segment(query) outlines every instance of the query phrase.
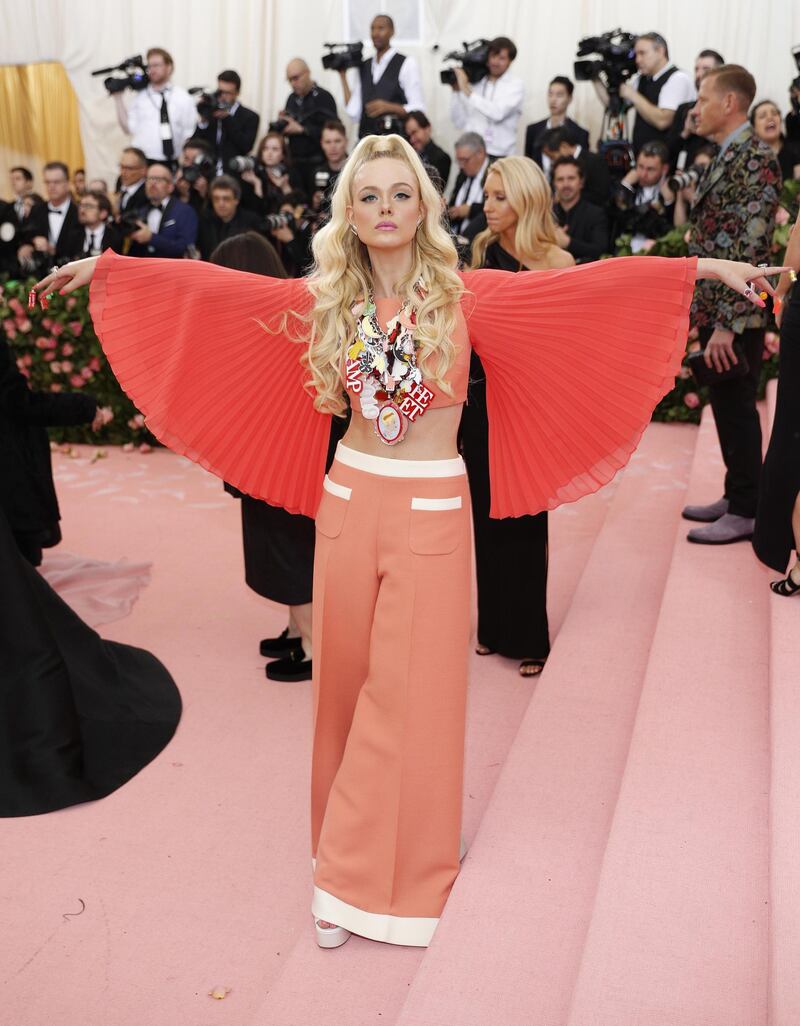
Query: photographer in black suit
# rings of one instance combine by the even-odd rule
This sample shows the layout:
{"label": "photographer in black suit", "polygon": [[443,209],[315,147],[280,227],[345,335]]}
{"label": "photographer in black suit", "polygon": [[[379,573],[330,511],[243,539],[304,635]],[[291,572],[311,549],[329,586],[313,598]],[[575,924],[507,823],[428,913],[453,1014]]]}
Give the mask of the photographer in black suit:
{"label": "photographer in black suit", "polygon": [[451,157],[432,140],[432,124],[422,111],[410,111],[405,122],[405,133],[409,142],[419,155],[423,162],[432,165],[438,172],[444,187],[448,181],[452,164]]}
{"label": "photographer in black suit", "polygon": [[527,126],[524,151],[525,155],[536,162],[549,177],[550,169],[550,158],[542,151],[542,138],[549,129],[564,128],[572,141],[588,152],[590,143],[588,131],[567,116],[567,111],[573,97],[574,83],[567,76],[557,76],[551,80],[548,89],[547,101],[550,114],[548,118]]}
{"label": "photographer in black suit", "polygon": [[[686,155],[680,166],[688,168],[695,163],[695,158],[700,149],[708,145],[709,141],[696,134],[694,122],[691,112],[695,105],[696,100],[690,100],[681,104],[676,110],[675,115],[667,140],[671,167],[675,168],[678,164],[680,154],[685,151]],[[725,64],[724,58],[715,50],[705,49],[700,52],[694,64],[695,86],[698,90],[702,79],[712,70]]]}
{"label": "photographer in black suit", "polygon": [[608,166],[604,158],[592,152],[573,140],[566,126],[545,131],[541,141],[543,155],[547,158],[551,168],[554,162],[560,157],[574,157],[578,162],[583,176],[583,195],[585,199],[599,207],[605,208],[609,202],[611,190],[611,180]]}
{"label": "photographer in black suit", "polygon": [[201,215],[197,243],[203,260],[209,260],[213,252],[219,244],[229,238],[250,231],[262,231],[265,222],[256,213],[240,206],[241,188],[237,180],[231,176],[223,175],[212,180],[209,189],[210,207]]}
{"label": "photographer in black suit", "polygon": [[71,260],[82,234],[76,206],[71,195],[68,167],[63,163],[55,161],[44,164],[43,177],[48,199],[47,207],[43,204],[34,207],[28,220],[28,225],[21,236],[22,242],[18,250],[18,258],[23,270],[38,268],[43,270],[49,264],[60,265]]}
{"label": "photographer in black suit", "polygon": [[241,78],[235,70],[224,70],[218,75],[216,97],[220,106],[212,111],[208,119],[201,119],[194,133],[195,138],[204,139],[210,146],[218,175],[229,169],[229,162],[235,157],[249,154],[255,142],[259,125],[259,114],[241,105],[238,98],[241,87]]}
{"label": "photographer in black suit", "polygon": [[145,190],[145,182],[148,163],[143,151],[134,147],[127,147],[122,152],[119,166],[118,212],[119,216],[147,205],[148,201]]}
{"label": "photographer in black suit", "polygon": [[307,195],[311,195],[314,190],[314,177],[316,170],[325,160],[321,145],[321,133],[326,122],[338,119],[336,102],[332,94],[318,85],[311,77],[310,69],[304,60],[295,57],[287,66],[286,76],[292,90],[287,99],[284,109],[279,112],[278,119],[270,128],[279,128],[287,142],[293,165],[302,178]]}
{"label": "photographer in black suit", "polygon": [[121,250],[121,237],[113,222],[111,203],[106,194],[88,191],[82,196],[78,204],[78,217],[83,230],[83,238],[78,237],[81,243],[73,252],[73,260],[91,256],[96,256],[110,248],[117,252]]}
{"label": "photographer in black suit", "polygon": [[576,263],[585,263],[598,260],[602,254],[608,252],[609,234],[608,218],[605,209],[594,205],[583,197],[583,174],[579,161],[572,156],[562,156],[554,161],[552,169],[552,186],[554,198],[553,212],[558,225],[556,232],[558,244],[575,258]]}

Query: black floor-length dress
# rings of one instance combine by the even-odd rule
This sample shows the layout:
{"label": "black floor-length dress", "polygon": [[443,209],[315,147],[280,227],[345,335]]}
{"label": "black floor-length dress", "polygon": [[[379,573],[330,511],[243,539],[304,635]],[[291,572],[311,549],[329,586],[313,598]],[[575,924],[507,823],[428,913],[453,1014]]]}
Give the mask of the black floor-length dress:
{"label": "black floor-length dress", "polygon": [[[486,404],[486,383],[482,365],[474,352],[471,358],[469,391],[461,422],[461,443],[469,479],[474,527],[478,607],[478,643],[506,657],[517,659],[546,659],[550,649],[546,599],[548,564],[548,521],[546,512],[513,518],[490,519],[489,445],[489,428]],[[484,267],[519,272],[522,266],[495,242],[487,248]]]}
{"label": "black floor-length dress", "polygon": [[784,572],[795,545],[792,528],[792,514],[800,488],[800,288],[797,282],[788,297],[780,334],[780,367],[774,423],[760,481],[759,499],[753,541],[754,550],[761,561],[778,572]]}
{"label": "black floor-length dress", "polygon": [[169,673],[151,652],[103,639],[80,619],[19,552],[8,523],[0,507],[0,817],[36,815],[106,796],[129,780],[161,752],[175,732],[181,713],[181,698]]}

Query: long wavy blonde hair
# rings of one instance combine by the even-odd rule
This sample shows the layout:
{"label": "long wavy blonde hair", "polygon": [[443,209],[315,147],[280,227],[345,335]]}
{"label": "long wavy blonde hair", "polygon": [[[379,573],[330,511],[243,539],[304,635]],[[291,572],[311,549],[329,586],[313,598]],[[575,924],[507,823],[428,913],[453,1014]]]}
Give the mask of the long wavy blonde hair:
{"label": "long wavy blonde hair", "polygon": [[[310,322],[309,343],[303,357],[311,375],[309,385],[315,392],[314,407],[323,412],[343,414],[347,408],[343,395],[345,350],[357,327],[351,307],[373,289],[368,249],[351,230],[345,209],[353,203],[353,182],[360,169],[370,161],[389,157],[406,163],[418,184],[424,216],[412,243],[413,257],[409,272],[397,285],[398,297],[415,305],[417,322],[415,337],[418,347],[418,363],[425,378],[450,395],[451,390],[445,379],[456,355],[451,338],[463,285],[456,272],[458,257],[450,236],[442,224],[442,200],[413,148],[398,134],[382,136],[368,135],[359,142],[338,178],[332,196],[330,221],[316,233],[312,248],[314,263],[306,282],[315,302],[305,321]],[[426,289],[421,300],[413,286],[421,277]]]}
{"label": "long wavy blonde hair", "polygon": [[[552,211],[552,191],[543,172],[535,162],[528,157],[512,156],[499,159],[490,165],[487,172],[486,181],[493,175],[499,176],[505,194],[512,209],[518,215],[514,244],[517,256],[523,263],[539,261],[545,256],[550,248],[558,245],[555,229],[556,223]],[[476,236],[472,245],[471,267],[476,268],[483,266],[487,247],[498,240],[499,236],[487,228]]]}

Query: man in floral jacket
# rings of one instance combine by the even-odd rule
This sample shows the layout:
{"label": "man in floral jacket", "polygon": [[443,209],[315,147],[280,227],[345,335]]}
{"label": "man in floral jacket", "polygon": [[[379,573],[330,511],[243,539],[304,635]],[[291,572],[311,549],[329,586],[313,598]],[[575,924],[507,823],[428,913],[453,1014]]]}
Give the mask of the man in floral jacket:
{"label": "man in floral jacket", "polygon": [[[692,322],[704,347],[707,366],[725,376],[708,387],[726,470],[724,497],[707,506],[687,506],[682,513],[686,519],[705,522],[708,526],[691,529],[688,540],[706,544],[725,544],[752,537],[761,467],[761,430],[756,405],[767,313],[713,281],[705,279],[697,284],[692,307]],[[774,152],[754,136],[746,115],[757,91],[754,77],[740,65],[723,65],[710,71],[701,83],[694,112],[698,134],[712,139],[721,149],[699,184],[691,216],[690,255],[748,261],[755,265],[768,262],[782,177]],[[741,373],[746,360],[747,372]]]}

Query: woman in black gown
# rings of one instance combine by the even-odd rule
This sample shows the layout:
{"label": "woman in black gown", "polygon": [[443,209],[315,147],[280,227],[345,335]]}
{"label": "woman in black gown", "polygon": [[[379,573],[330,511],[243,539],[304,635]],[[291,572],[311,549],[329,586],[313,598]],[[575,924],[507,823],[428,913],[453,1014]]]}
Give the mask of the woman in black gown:
{"label": "woman in black gown", "polygon": [[[471,357],[469,392],[461,423],[462,450],[469,476],[475,542],[478,603],[478,655],[498,654],[520,660],[520,673],[525,676],[537,675],[543,668],[550,649],[546,599],[548,563],[548,513],[504,519],[491,519],[485,374],[476,354]],[[526,157],[507,157],[493,163],[488,170],[484,191],[484,211],[488,226],[472,243],[472,266],[492,268],[515,272],[573,265],[574,259],[557,245],[550,189],[539,167]],[[520,367],[520,387],[524,389],[524,376],[532,370]]]}
{"label": "woman in black gown", "polygon": [[[774,423],[762,474],[753,543],[755,551],[760,560],[778,572],[785,572],[793,547],[797,558],[785,578],[771,583],[772,591],[783,596],[800,595],[800,287],[784,273],[775,292],[784,304],[776,313],[780,331],[780,369]],[[783,263],[800,270],[800,231],[795,223]]]}

